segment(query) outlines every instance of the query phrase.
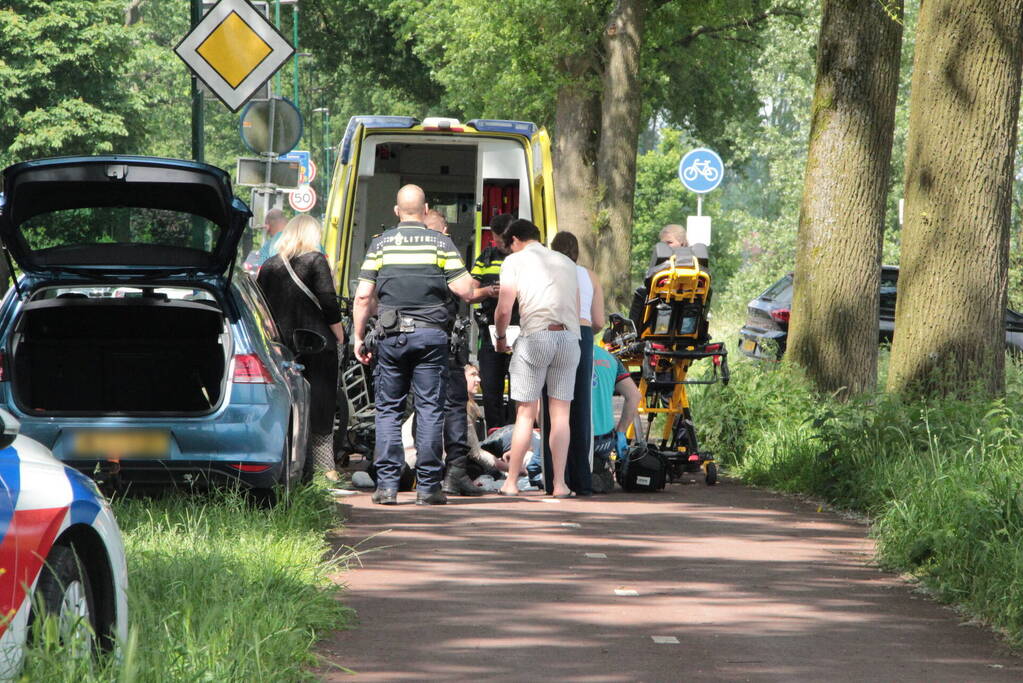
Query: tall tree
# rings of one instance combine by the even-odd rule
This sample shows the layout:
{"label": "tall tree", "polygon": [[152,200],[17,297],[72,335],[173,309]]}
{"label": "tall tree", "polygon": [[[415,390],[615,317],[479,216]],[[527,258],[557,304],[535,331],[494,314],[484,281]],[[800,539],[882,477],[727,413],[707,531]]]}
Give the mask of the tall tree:
{"label": "tall tree", "polygon": [[603,34],[604,65],[597,170],[600,217],[590,234],[591,258],[595,271],[600,274],[606,297],[613,307],[622,307],[631,288],[627,279],[621,276],[630,271],[630,250],[633,222],[637,149],[643,108],[640,79],[640,66],[644,21],[647,11],[647,0],[619,0],[611,13]]}
{"label": "tall tree", "polygon": [[977,380],[991,393],[1004,390],[1004,316],[1014,156],[1016,148],[1023,51],[1023,0],[928,0],[921,5],[913,74],[905,172],[906,200],[895,336],[888,379],[888,390],[945,394],[971,388],[969,380]]}
{"label": "tall tree", "polygon": [[878,321],[881,251],[900,60],[902,0],[889,0],[884,6],[877,0],[824,0],[817,56],[817,74],[798,236],[791,323],[787,358],[805,368],[820,390],[852,394],[873,388],[876,382]]}

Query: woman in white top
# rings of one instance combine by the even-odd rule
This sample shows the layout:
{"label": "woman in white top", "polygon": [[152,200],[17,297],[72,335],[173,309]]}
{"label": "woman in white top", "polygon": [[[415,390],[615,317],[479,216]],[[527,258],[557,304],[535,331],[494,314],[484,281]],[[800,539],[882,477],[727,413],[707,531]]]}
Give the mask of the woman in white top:
{"label": "woman in white top", "polygon": [[[576,269],[579,290],[580,358],[576,373],[574,398],[570,408],[569,422],[571,435],[568,452],[566,479],[568,486],[579,496],[592,496],[592,435],[591,402],[594,332],[604,326],[604,300],[601,285],[596,275],[588,269],[577,264]],[[551,249],[566,255],[574,262],[578,262],[579,248],[577,238],[572,233],[560,232],[552,240]]]}

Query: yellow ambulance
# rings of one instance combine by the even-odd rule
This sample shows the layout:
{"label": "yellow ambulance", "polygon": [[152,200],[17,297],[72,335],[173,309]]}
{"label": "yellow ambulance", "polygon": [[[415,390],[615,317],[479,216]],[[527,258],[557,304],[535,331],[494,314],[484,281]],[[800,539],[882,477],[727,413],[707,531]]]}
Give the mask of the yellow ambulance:
{"label": "yellow ambulance", "polygon": [[506,212],[535,222],[547,242],[557,231],[550,140],[547,132],[533,123],[507,120],[475,119],[464,123],[452,118],[428,117],[421,121],[411,116],[356,116],[351,118],[339,147],[327,203],[324,230],[324,245],[342,296],[349,297],[354,293],[358,272],[371,238],[396,224],[393,208],[398,189],[409,182],[423,187],[430,207],[446,215],[450,234],[470,268],[479,251],[491,243],[489,221],[495,215]]}

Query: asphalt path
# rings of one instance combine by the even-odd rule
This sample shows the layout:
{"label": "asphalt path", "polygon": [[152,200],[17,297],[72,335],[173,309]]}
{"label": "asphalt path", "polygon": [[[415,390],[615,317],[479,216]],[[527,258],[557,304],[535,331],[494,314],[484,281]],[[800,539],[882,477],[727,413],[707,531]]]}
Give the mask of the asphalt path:
{"label": "asphalt path", "polygon": [[335,544],[360,550],[359,561],[336,578],[348,587],[340,599],[358,613],[352,629],[335,633],[321,644],[319,652],[331,664],[317,671],[324,681],[535,681],[1018,681],[1023,679],[1023,661],[1010,655],[993,634],[928,599],[903,580],[872,565],[872,549],[866,526],[804,501],[742,486],[729,480],[711,488],[695,481],[654,494],[618,494],[553,502],[536,494],[514,498],[457,498],[445,507],[416,507],[413,493],[400,494],[400,506],[374,506],[365,493],[343,499],[348,519]]}

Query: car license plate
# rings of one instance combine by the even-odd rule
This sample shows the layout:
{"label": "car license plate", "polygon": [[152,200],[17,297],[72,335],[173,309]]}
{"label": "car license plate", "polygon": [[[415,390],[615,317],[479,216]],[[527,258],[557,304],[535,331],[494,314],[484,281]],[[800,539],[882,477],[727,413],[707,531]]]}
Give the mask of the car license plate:
{"label": "car license plate", "polygon": [[742,346],[742,350],[746,352],[753,353],[757,346],[756,342],[748,339],[743,341]]}
{"label": "car license plate", "polygon": [[80,431],[74,434],[72,455],[79,458],[117,459],[126,458],[161,458],[168,457],[170,453],[170,436],[168,431],[136,429],[138,430],[96,430]]}

